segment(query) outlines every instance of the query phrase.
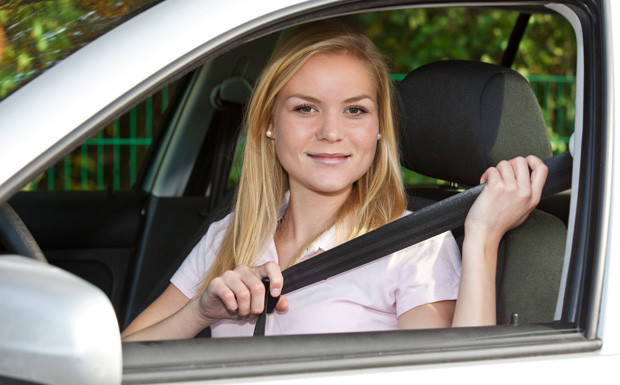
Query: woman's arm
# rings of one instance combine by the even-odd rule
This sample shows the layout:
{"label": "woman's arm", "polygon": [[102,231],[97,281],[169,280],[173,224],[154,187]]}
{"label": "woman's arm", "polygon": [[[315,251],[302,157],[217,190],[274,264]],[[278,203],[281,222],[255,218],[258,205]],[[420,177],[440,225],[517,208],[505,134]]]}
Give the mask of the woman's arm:
{"label": "woman's arm", "polygon": [[[174,334],[168,333],[163,330],[162,325],[163,321],[169,319],[173,320],[168,322],[175,323],[174,319],[183,313],[176,315],[190,303],[190,299],[185,296],[176,286],[170,284],[164,292],[150,305],[122,332],[121,336],[124,341],[141,340],[156,340],[165,339],[184,338]],[[199,329],[194,335],[203,330]],[[194,337],[189,335],[187,338]],[[152,326],[159,324],[157,327]],[[159,333],[155,332],[159,329]]]}
{"label": "woman's arm", "polygon": [[543,161],[533,156],[500,162],[497,167],[488,169],[481,179],[481,183],[488,183],[470,210],[465,223],[465,236],[462,249],[461,277],[457,301],[445,301],[423,305],[410,310],[399,317],[399,328],[404,329],[496,325],[496,308],[495,285],[498,247],[502,237],[506,232],[522,223],[539,202],[548,171]]}
{"label": "woman's arm", "polygon": [[461,279],[453,322],[453,326],[473,326],[496,325],[496,311],[495,284],[498,248],[502,237],[508,231],[523,223],[529,214],[539,203],[543,187],[546,180],[548,169],[541,160],[533,156],[516,158],[509,161],[502,161],[495,167],[488,169],[482,177],[480,183],[488,183],[469,211],[465,224],[465,237],[463,242]]}
{"label": "woman's arm", "polygon": [[[254,268],[239,266],[235,270],[229,271],[211,281],[202,295],[190,300],[177,288],[172,284],[146,309],[136,318],[122,334],[123,341],[182,339],[192,338],[207,327],[222,319],[238,319],[263,313],[265,289],[261,279],[269,276],[271,294],[275,297],[279,296],[283,283],[283,279],[279,266],[273,262],[268,263]],[[285,312],[288,308],[288,303],[285,297],[281,297],[276,306],[276,310]]]}
{"label": "woman's arm", "polygon": [[402,314],[398,319],[398,325],[399,329],[421,329],[446,328],[451,326],[455,308],[455,300],[448,300],[422,305],[412,309]]}

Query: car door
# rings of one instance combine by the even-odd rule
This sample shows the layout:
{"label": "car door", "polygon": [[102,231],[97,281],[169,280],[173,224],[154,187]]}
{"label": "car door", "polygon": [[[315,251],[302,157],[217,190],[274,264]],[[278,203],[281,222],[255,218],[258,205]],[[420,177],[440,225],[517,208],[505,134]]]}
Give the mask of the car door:
{"label": "car door", "polygon": [[[557,370],[567,378],[571,365],[576,365],[575,353],[591,358],[601,353],[601,334],[598,326],[605,258],[607,212],[600,208],[611,202],[607,188],[611,175],[602,167],[607,165],[611,144],[605,140],[611,129],[605,109],[609,100],[603,85],[610,79],[599,54],[607,54],[606,47],[600,44],[604,29],[599,23],[608,23],[603,2],[557,4],[542,6],[537,2],[519,2],[509,4],[521,11],[536,11],[544,16],[548,12],[561,15],[571,21],[578,41],[576,108],[577,155],[569,220],[571,237],[567,242],[570,261],[566,266],[563,311],[557,322],[543,325],[502,325],[490,328],[434,330],[311,336],[297,336],[224,340],[208,339],[151,343],[125,343],[123,349],[124,383],[174,383],[229,379],[247,382],[269,380],[309,381],[308,373],[335,382],[345,378],[359,381],[365,376],[405,380],[412,378],[440,380],[443,369],[455,375],[466,375],[482,365],[494,383],[509,370],[523,380],[534,380],[541,372],[533,357],[550,354]],[[194,43],[173,53],[174,60],[154,59],[157,66],[133,84],[93,106],[85,118],[64,131],[50,124],[60,146],[39,150],[45,154],[34,161],[25,161],[0,185],[0,197],[6,197],[44,170],[54,156],[62,154],[140,100],[174,78],[195,70],[192,79],[200,76],[198,71],[224,52],[280,30],[309,20],[402,6],[403,2],[310,2],[287,7],[270,3],[247,12],[241,6],[233,10],[224,5],[214,4],[201,8],[200,2],[169,2],[153,9],[140,26],[155,34],[165,15],[184,14],[183,22],[164,29],[165,34],[179,37],[175,28],[209,20],[220,30],[203,34],[198,43],[189,36],[181,36]],[[177,211],[176,203],[171,203],[169,211],[150,206],[153,199],[174,199],[193,190],[205,195],[210,191],[208,182],[196,180],[196,190],[190,180],[201,175],[192,163],[184,163],[186,146],[194,147],[192,159],[200,159],[204,140],[188,140],[177,145],[178,136],[169,127],[147,164],[153,165],[142,174],[141,187],[148,200],[147,213],[161,217],[160,227],[166,230],[167,212]],[[134,279],[166,280],[166,275],[148,278],[137,271],[152,263],[160,271],[171,268],[150,260],[151,253],[144,253],[128,273]],[[32,94],[26,89],[8,102],[0,104],[0,122],[10,122],[9,108],[17,106]],[[209,208],[203,215],[208,216],[219,206],[219,200],[199,203]],[[123,36],[119,33],[100,43],[120,43]],[[75,61],[58,68],[69,70]],[[462,2],[464,8],[481,5]],[[191,17],[199,8],[202,12],[199,17]],[[408,6],[415,8],[421,4],[413,1]],[[471,366],[462,363],[470,361],[479,361]],[[223,183],[213,187],[222,191]],[[172,148],[174,155],[164,153]],[[43,84],[51,75],[36,84]],[[485,379],[475,373],[477,380]]]}

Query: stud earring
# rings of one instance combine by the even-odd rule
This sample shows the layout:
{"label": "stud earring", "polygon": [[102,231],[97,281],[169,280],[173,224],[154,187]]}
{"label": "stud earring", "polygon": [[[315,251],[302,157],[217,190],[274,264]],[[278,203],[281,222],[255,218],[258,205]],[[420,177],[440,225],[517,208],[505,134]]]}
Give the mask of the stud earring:
{"label": "stud earring", "polygon": [[379,133],[377,136],[377,140],[380,140],[382,137],[383,136]]}
{"label": "stud earring", "polygon": [[268,130],[266,131],[266,135],[268,138],[272,138],[273,134],[274,133],[270,130]]}

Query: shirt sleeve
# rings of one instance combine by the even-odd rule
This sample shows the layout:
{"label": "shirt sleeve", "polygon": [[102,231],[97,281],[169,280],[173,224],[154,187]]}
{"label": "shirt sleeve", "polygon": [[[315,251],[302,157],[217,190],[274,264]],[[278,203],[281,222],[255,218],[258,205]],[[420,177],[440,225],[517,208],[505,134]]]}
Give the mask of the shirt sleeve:
{"label": "shirt sleeve", "polygon": [[230,220],[230,214],[221,220],[212,224],[206,233],[195,246],[169,281],[182,292],[189,299],[193,298],[201,294],[201,290],[207,273],[214,261],[217,251],[221,244]]}
{"label": "shirt sleeve", "polygon": [[459,248],[451,232],[446,232],[393,254],[389,263],[387,274],[387,281],[390,298],[395,302],[397,315],[399,316],[407,311],[419,306],[430,303],[447,300],[453,300],[457,298],[460,279],[461,261]]}

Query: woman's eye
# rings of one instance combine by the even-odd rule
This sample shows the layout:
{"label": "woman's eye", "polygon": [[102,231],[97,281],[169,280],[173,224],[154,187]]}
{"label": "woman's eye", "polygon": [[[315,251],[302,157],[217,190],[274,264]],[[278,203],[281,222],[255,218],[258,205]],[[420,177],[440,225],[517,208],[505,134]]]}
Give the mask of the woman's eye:
{"label": "woman's eye", "polygon": [[364,114],[368,112],[365,108],[357,106],[353,106],[355,107],[350,107],[346,110],[349,114],[356,115],[360,115]]}
{"label": "woman's eye", "polygon": [[294,111],[298,111],[304,113],[311,113],[315,108],[309,105],[299,105],[294,108]]}

